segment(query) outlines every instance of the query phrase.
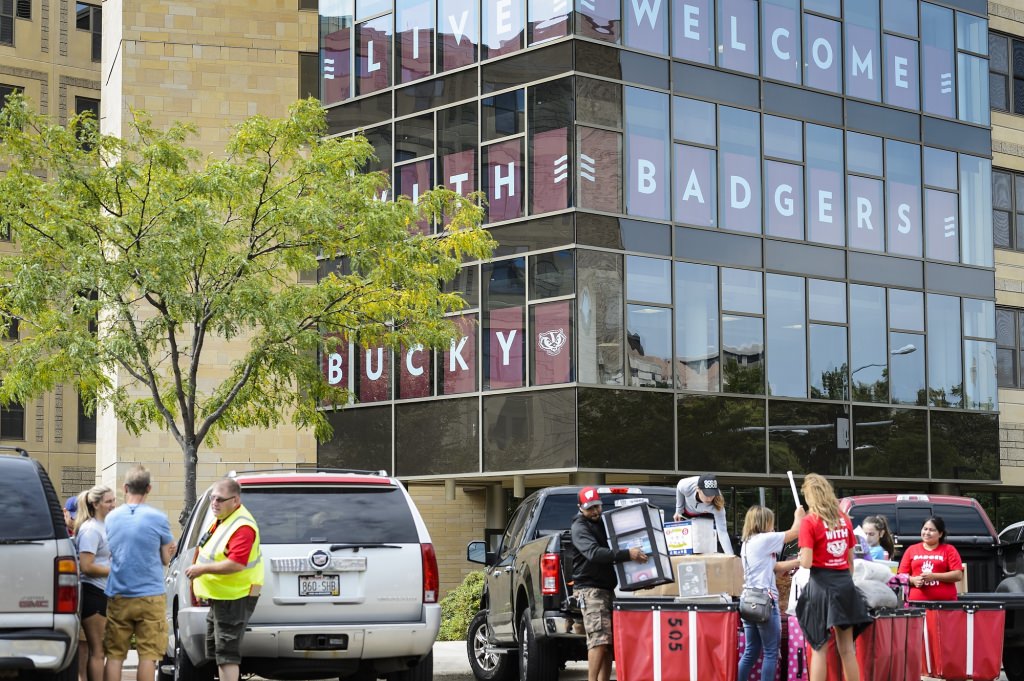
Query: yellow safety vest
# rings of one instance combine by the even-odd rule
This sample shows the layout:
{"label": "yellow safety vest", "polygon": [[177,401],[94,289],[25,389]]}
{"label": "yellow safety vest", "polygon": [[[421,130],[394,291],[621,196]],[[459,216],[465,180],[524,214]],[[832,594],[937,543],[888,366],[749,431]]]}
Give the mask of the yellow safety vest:
{"label": "yellow safety vest", "polygon": [[241,506],[219,524],[204,546],[200,547],[196,564],[206,564],[225,560],[228,541],[232,534],[241,527],[250,526],[256,534],[245,568],[239,572],[228,574],[202,574],[193,580],[193,589],[197,599],[236,600],[249,595],[254,585],[262,585],[264,581],[264,570],[261,551],[259,530],[252,516],[244,506]]}

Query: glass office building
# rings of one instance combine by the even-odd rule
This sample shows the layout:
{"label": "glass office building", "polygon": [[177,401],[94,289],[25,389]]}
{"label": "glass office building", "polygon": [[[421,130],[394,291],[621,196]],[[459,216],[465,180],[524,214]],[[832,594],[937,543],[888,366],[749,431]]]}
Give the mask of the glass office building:
{"label": "glass office building", "polygon": [[[813,470],[858,485],[927,490],[933,483],[982,484],[1000,479],[993,246],[987,2],[974,0],[320,0],[321,91],[332,135],[367,134],[396,193],[411,197],[435,185],[487,195],[487,226],[500,244],[492,262],[466,264],[454,286],[469,304],[454,320],[463,333],[450,348],[439,350],[343,347],[322,359],[326,380],[350,386],[357,403],[330,415],[336,435],[319,449],[320,464],[390,470],[405,478],[493,479],[517,474],[624,473],[656,479],[709,469],[742,481]],[[345,263],[324,262],[322,273]]]}

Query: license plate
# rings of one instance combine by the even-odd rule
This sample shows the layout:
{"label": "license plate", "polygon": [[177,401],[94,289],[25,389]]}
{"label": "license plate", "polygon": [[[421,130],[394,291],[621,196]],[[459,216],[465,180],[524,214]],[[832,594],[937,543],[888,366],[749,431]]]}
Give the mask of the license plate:
{"label": "license plate", "polygon": [[336,597],[340,595],[340,575],[298,575],[298,590],[300,596],[334,596]]}

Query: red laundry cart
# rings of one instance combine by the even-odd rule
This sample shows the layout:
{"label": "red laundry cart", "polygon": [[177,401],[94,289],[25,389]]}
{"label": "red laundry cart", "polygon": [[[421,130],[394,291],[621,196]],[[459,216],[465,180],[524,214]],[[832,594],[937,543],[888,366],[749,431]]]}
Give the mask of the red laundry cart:
{"label": "red laundry cart", "polygon": [[[925,612],[922,608],[880,609],[871,611],[875,621],[861,633],[855,641],[856,653],[862,681],[920,681],[922,664],[922,644],[925,618]],[[827,681],[843,681],[844,677],[841,660],[833,636],[827,644]],[[807,645],[807,660],[811,655],[811,648]]]}
{"label": "red laundry cart", "polygon": [[923,669],[926,676],[956,681],[971,679],[975,681],[992,681],[999,678],[1001,669],[1005,616],[1004,604],[993,602],[934,601],[930,602],[915,602],[915,606],[924,607],[926,614],[924,637],[924,649],[925,657]]}
{"label": "red laundry cart", "polygon": [[737,673],[736,653],[738,642],[738,606],[734,603],[725,604],[715,603],[679,603],[666,599],[622,599],[613,603],[614,651],[618,681],[736,681]]}

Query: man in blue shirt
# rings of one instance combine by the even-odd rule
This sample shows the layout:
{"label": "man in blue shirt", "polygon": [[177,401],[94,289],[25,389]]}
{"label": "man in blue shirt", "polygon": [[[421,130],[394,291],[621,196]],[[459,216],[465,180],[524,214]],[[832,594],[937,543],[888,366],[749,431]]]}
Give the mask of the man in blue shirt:
{"label": "man in blue shirt", "polygon": [[164,569],[176,549],[166,514],[144,503],[151,490],[150,472],[140,465],[128,471],[124,485],[125,503],[109,513],[105,521],[108,543],[111,554],[110,572],[105,592],[108,597],[107,621],[104,639],[104,651],[107,659],[103,681],[120,681],[123,663],[128,653],[131,635],[135,634],[138,659],[137,681],[154,681],[157,663],[163,657],[167,642],[165,602]]}

